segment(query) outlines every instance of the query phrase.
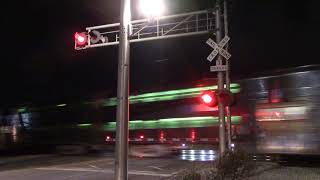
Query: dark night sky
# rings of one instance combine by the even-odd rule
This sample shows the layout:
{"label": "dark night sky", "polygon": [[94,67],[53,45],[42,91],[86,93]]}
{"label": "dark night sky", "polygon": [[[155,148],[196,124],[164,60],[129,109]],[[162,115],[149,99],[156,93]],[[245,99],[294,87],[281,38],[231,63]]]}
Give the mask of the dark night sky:
{"label": "dark night sky", "polygon": [[[2,4],[1,18],[2,30],[1,45],[0,80],[1,84],[0,105],[35,102],[40,103],[53,103],[66,102],[93,97],[103,97],[115,94],[117,65],[117,47],[112,47],[75,51],[73,47],[73,36],[76,31],[84,30],[88,26],[119,22],[119,0],[36,0],[24,1],[12,0]],[[248,76],[257,72],[266,71],[280,68],[319,63],[318,57],[320,24],[319,5],[318,1],[301,1],[297,3],[287,0],[261,0],[257,1],[247,0],[232,0],[230,14],[231,18],[232,58],[232,74],[234,78]],[[205,42],[209,35],[184,38],[135,44],[131,46],[131,91],[138,91],[196,81],[209,76],[208,69],[210,63],[205,60],[210,51]],[[212,0],[168,0],[170,14],[210,8],[213,4]],[[167,59],[167,61],[157,62],[162,59]],[[137,2],[133,0],[133,5]]]}

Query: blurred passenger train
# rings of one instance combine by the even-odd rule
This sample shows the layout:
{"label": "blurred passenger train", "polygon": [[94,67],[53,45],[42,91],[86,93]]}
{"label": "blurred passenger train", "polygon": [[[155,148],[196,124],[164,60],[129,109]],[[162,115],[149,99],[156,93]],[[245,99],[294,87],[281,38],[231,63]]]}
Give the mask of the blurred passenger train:
{"label": "blurred passenger train", "polygon": [[312,66],[306,66],[290,69],[280,70],[269,75],[257,78],[245,79],[240,82],[244,92],[241,96],[247,103],[250,107],[250,113],[252,117],[251,123],[254,123],[256,140],[256,152],[274,154],[281,154],[320,155],[320,105],[320,65],[314,65]]}
{"label": "blurred passenger train", "polygon": [[[233,140],[237,145],[245,144],[249,151],[258,153],[297,154],[320,154],[319,138],[320,122],[318,118],[320,114],[320,66],[315,65],[284,70],[270,73],[266,76],[261,76],[257,78],[242,79],[231,85],[231,90],[237,100],[232,109],[232,128]],[[99,150],[114,147],[116,120],[116,97],[106,99],[89,101],[78,104],[59,104],[54,106],[37,108],[31,107],[14,108],[9,111],[3,111],[0,115],[0,149],[4,152],[22,152],[38,150],[55,150],[67,154],[79,154],[94,150]],[[200,103],[198,97],[202,91],[217,88],[215,85],[207,86],[211,84],[215,84],[215,80],[211,80],[203,85],[195,84],[180,89],[143,93],[139,93],[130,97],[130,124],[129,141],[131,145],[132,153],[148,153],[160,155],[164,152],[186,148],[206,147],[211,148],[218,145],[218,112],[216,107],[210,108]]]}
{"label": "blurred passenger train", "polygon": [[[29,107],[25,107],[17,109],[13,109],[9,112],[4,112],[1,121],[0,149],[8,152],[34,150],[45,150],[56,149],[60,152],[74,154],[84,153],[90,150],[99,150],[104,148],[114,147],[116,122],[116,98],[109,98],[102,100],[84,102],[80,104],[59,104],[55,106],[37,108]],[[198,97],[203,90],[214,89],[218,88],[214,85],[163,91],[139,94],[130,97],[130,142],[132,146],[137,145],[141,145],[163,149],[163,147],[175,147],[179,146],[184,147],[188,144],[217,144],[218,126],[217,108],[209,108],[199,102]],[[238,114],[234,113],[232,120],[235,125],[239,125],[243,118]],[[239,94],[240,90],[239,84],[231,84],[231,91],[236,94]],[[165,145],[163,146],[153,146],[155,145]]]}

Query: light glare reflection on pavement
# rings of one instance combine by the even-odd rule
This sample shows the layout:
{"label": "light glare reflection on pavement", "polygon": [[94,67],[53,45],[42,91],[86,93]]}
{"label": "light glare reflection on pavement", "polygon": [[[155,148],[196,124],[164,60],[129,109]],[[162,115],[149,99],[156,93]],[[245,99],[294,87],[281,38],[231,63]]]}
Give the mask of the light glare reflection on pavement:
{"label": "light glare reflection on pavement", "polygon": [[183,160],[192,161],[215,161],[217,158],[217,153],[213,150],[182,150],[180,156],[179,154],[179,159]]}

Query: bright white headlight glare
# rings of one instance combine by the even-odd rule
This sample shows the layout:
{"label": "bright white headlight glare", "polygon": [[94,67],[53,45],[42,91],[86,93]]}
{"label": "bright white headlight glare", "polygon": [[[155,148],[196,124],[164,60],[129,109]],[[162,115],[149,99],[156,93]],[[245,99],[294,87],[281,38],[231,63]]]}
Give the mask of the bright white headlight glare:
{"label": "bright white headlight glare", "polygon": [[164,4],[163,0],[140,0],[139,5],[141,13],[142,13],[147,17],[157,17],[161,16],[164,12],[165,8],[164,9]]}

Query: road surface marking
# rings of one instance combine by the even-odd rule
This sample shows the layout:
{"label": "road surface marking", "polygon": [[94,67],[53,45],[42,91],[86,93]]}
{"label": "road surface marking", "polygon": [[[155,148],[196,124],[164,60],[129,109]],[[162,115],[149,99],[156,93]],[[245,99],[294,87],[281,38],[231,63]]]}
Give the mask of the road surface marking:
{"label": "road surface marking", "polygon": [[97,169],[102,169],[94,165],[88,164],[90,167]]}
{"label": "road surface marking", "polygon": [[[44,167],[42,168],[35,168],[36,170],[40,170],[57,171],[68,171],[85,172],[93,172],[110,173],[114,173],[114,171],[112,170],[100,170],[96,169],[80,168],[66,168],[48,167]],[[150,171],[129,171],[128,174],[135,175],[155,176],[162,177],[170,177],[176,173],[168,174],[161,173],[157,173]]]}
{"label": "road surface marking", "polygon": [[159,170],[164,170],[162,168],[154,166],[148,166],[151,168]]}
{"label": "road surface marking", "polygon": [[63,164],[57,165],[55,165],[56,167],[69,166],[81,165],[86,164],[86,165],[91,164],[98,163],[96,162],[101,162],[105,161],[105,163],[110,164],[112,164],[114,162],[113,159],[109,158],[107,158],[105,159],[92,160],[88,161],[75,162]]}

